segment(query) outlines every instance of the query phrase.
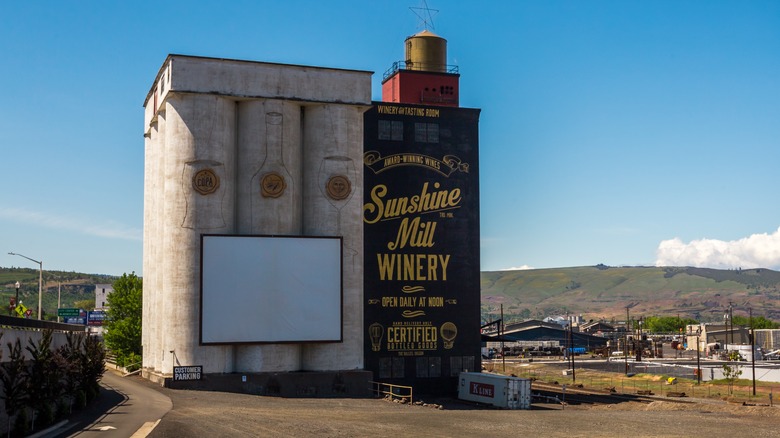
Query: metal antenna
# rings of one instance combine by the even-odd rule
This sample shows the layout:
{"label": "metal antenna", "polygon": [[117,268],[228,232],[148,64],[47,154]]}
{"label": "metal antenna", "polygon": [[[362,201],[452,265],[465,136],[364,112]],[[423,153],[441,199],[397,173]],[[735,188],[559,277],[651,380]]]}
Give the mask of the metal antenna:
{"label": "metal antenna", "polygon": [[425,30],[431,29],[431,30],[435,29],[433,21],[433,17],[440,11],[438,10],[429,8],[426,0],[421,0],[421,7],[409,7],[410,10],[417,16],[420,21],[417,27],[421,27]]}

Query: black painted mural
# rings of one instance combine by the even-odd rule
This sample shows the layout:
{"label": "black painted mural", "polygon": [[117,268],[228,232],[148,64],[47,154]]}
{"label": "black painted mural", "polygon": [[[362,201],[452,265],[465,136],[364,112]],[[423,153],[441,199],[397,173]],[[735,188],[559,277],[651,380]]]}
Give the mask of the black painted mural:
{"label": "black painted mural", "polygon": [[416,394],[453,394],[457,389],[457,376],[459,371],[480,371],[480,297],[478,127],[479,109],[436,107],[400,104],[376,103],[365,115],[364,139],[364,229],[365,357],[366,369],[373,371],[375,381],[413,386]]}

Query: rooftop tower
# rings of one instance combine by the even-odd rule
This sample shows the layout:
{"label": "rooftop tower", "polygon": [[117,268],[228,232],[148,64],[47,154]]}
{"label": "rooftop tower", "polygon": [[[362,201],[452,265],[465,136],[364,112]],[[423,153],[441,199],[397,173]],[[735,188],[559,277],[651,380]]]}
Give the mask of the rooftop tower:
{"label": "rooftop tower", "polygon": [[391,68],[384,73],[382,84],[382,102],[402,103],[457,107],[459,106],[459,78],[458,67],[446,64],[447,50],[447,40],[426,29],[405,39],[405,60],[394,62]]}

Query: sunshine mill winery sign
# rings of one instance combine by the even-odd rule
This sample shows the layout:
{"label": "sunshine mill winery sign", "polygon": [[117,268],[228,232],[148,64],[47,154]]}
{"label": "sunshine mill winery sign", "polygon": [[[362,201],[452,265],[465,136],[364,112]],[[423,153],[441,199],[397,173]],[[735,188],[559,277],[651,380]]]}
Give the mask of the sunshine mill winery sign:
{"label": "sunshine mill winery sign", "polygon": [[364,228],[365,354],[366,368],[374,372],[374,379],[384,382],[413,385],[416,391],[455,390],[458,372],[480,370],[480,311],[478,143],[478,109],[431,107],[398,104],[376,103],[366,114],[364,130],[364,197],[363,214]]}

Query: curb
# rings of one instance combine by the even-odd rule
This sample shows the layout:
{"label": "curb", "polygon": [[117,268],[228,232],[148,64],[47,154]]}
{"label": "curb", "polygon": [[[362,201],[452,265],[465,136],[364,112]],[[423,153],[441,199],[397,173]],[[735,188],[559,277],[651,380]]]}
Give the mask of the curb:
{"label": "curb", "polygon": [[60,429],[65,429],[65,427],[68,423],[68,420],[63,420],[49,427],[34,434],[27,436],[27,438],[38,438],[46,436]]}

